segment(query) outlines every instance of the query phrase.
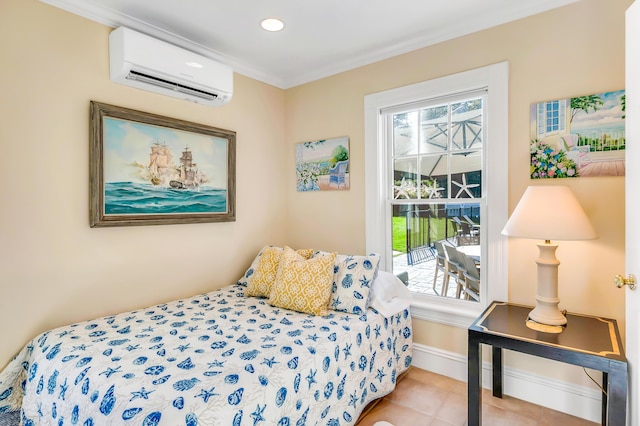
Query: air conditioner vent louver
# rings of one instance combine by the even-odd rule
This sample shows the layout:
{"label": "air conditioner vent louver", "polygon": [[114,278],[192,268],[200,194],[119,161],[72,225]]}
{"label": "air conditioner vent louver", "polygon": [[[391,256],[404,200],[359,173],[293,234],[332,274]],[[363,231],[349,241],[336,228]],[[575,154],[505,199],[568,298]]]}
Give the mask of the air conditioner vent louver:
{"label": "air conditioner vent louver", "polygon": [[[120,27],[109,34],[110,68],[110,79],[115,82],[156,93],[211,106],[220,106],[229,103],[233,95],[233,70],[228,66],[217,61],[124,27]],[[192,65],[198,63],[198,68]]]}
{"label": "air conditioner vent louver", "polygon": [[126,77],[127,80],[132,80],[154,85],[190,95],[211,101],[217,98],[219,96],[213,93],[209,93],[205,91],[193,88],[177,83],[162,79],[132,70]]}

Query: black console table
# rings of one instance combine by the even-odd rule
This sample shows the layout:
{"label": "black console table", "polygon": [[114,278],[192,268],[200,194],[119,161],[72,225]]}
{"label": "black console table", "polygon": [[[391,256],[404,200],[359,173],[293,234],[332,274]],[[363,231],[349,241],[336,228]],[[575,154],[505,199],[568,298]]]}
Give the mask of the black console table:
{"label": "black console table", "polygon": [[616,320],[576,314],[567,314],[567,325],[560,334],[546,333],[533,330],[525,326],[531,307],[499,302],[493,302],[473,323],[468,330],[468,426],[482,425],[482,357],[481,344],[492,345],[493,396],[502,397],[503,390],[502,357],[502,350],[507,349],[545,358],[598,370],[603,372],[603,388],[608,396],[603,393],[602,406],[602,424],[612,426],[624,426],[626,422],[627,380],[627,363]]}

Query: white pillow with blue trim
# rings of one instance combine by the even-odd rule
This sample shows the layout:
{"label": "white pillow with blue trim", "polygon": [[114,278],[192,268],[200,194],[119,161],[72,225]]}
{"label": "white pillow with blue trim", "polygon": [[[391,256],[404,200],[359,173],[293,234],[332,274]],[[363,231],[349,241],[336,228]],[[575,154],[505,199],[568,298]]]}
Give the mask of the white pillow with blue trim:
{"label": "white pillow with blue trim", "polygon": [[[329,308],[337,311],[341,311],[360,315],[366,312],[369,305],[369,297],[371,286],[377,274],[381,257],[377,254],[371,254],[367,256],[348,255],[340,254],[336,256],[334,267],[334,272],[332,288],[332,294],[330,299]],[[323,252],[315,252],[313,256],[325,254]]]}

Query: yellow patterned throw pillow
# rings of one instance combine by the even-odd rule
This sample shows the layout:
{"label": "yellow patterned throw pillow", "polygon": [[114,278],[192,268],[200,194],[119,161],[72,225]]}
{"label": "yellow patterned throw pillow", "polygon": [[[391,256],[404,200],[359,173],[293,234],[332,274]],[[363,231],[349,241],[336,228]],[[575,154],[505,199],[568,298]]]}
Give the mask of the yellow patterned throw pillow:
{"label": "yellow patterned throw pillow", "polygon": [[289,247],[285,247],[275,283],[273,284],[269,303],[274,306],[306,313],[322,316],[326,316],[328,312],[328,306],[333,280],[333,270],[336,253],[329,253],[309,259],[302,257]]}
{"label": "yellow patterned throw pillow", "polygon": [[[281,259],[284,251],[282,247],[268,246],[261,251],[257,263],[251,276],[247,281],[247,288],[244,296],[269,297],[271,292],[271,288],[276,278]],[[313,253],[313,249],[301,249],[296,252],[306,259],[310,258]]]}
{"label": "yellow patterned throw pillow", "polygon": [[314,252],[314,249],[298,249],[297,248],[296,253],[300,255],[305,259],[310,259],[312,256]]}
{"label": "yellow patterned throw pillow", "polygon": [[245,294],[247,296],[268,297],[270,294],[272,285],[275,280],[282,255],[283,249],[279,247],[266,247],[263,251],[252,277],[248,282]]}

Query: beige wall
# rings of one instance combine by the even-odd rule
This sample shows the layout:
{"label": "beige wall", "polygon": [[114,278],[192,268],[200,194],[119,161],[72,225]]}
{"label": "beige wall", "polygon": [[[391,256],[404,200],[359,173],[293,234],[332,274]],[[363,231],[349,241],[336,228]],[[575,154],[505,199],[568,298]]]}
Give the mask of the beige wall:
{"label": "beige wall", "polygon": [[[365,95],[507,60],[510,67],[509,98],[509,212],[513,209],[527,186],[532,183],[549,183],[529,180],[529,106],[535,102],[624,89],[624,12],[632,0],[583,0],[572,5],[416,51],[292,89],[286,91],[286,140],[291,145],[303,141],[346,135],[350,137],[351,161],[351,190],[343,193],[312,194],[296,192],[294,186],[288,186],[288,240],[299,246],[321,246],[328,250],[365,251],[364,194],[364,134],[363,99]],[[562,309],[616,318],[624,330],[624,293],[612,285],[612,275],[624,272],[624,179],[619,176],[556,181],[552,183],[569,185],[575,192],[600,235],[598,240],[583,242],[562,242],[557,253],[560,260],[560,296]],[[509,301],[532,305],[535,301],[537,247],[535,241],[511,239],[509,243]],[[414,320],[416,342],[461,354],[466,353],[466,330]],[[581,372],[545,361],[510,356],[506,359],[511,365],[545,374],[553,370],[558,378],[588,384]],[[294,150],[292,146],[287,152],[289,165],[294,165]],[[287,181],[295,179],[293,167],[287,167]]]}
{"label": "beige wall", "polygon": [[[234,100],[227,106],[213,109],[111,83],[108,78],[108,28],[33,0],[5,0],[0,15],[0,38],[2,94],[0,136],[0,240],[3,244],[0,259],[0,367],[34,335],[51,327],[202,292],[227,284],[239,277],[259,248],[268,243],[351,252],[365,251],[363,109],[364,95],[507,60],[510,64],[509,127],[509,203],[511,211],[528,184],[529,105],[533,102],[624,88],[624,11],[632,0],[585,0],[550,12],[426,48],[285,91],[236,75]],[[237,131],[237,222],[230,223],[89,229],[88,222],[88,108],[90,99]],[[624,271],[624,178],[587,178],[558,182],[572,186],[601,236],[595,241],[562,243],[559,249],[562,308],[624,320],[624,293],[612,287],[611,276]],[[351,147],[351,190],[311,194],[295,192],[294,147],[297,142],[349,135]],[[536,246],[530,240],[509,241],[509,300],[529,304],[534,303]],[[419,343],[462,354],[466,352],[465,330],[415,320],[415,340]],[[507,363],[543,374],[555,367],[557,377],[579,382],[575,372],[527,359],[508,357]]]}
{"label": "beige wall", "polygon": [[[260,247],[267,243],[284,244],[285,226],[284,211],[286,178],[283,163],[287,148],[284,144],[284,91],[239,75],[235,75],[235,96],[229,106],[210,108],[112,83],[108,74],[108,36],[110,28],[60,10],[34,0],[3,0],[0,16],[1,87],[0,94],[0,228],[0,369],[32,337],[52,327],[208,291],[230,283],[240,277]],[[237,131],[237,221],[232,223],[104,228],[89,228],[88,212],[89,100],[102,102]]]}

